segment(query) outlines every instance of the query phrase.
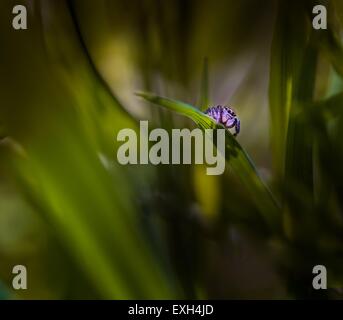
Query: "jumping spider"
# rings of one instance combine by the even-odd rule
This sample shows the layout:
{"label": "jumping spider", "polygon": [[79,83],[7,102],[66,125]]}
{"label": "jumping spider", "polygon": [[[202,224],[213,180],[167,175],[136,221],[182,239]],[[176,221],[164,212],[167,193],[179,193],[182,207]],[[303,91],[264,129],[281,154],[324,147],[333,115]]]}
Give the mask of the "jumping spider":
{"label": "jumping spider", "polygon": [[240,131],[240,121],[236,114],[230,107],[218,105],[218,106],[211,107],[206,110],[205,113],[206,114],[212,118],[218,123],[224,125],[227,129],[234,128],[235,131],[233,135],[237,136]]}

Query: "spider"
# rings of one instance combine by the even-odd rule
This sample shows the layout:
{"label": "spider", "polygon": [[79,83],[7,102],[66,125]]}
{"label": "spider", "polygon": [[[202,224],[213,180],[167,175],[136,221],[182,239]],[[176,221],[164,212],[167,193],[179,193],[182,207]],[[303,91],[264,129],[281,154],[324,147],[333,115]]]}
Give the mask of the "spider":
{"label": "spider", "polygon": [[211,107],[206,110],[205,113],[206,114],[212,118],[218,123],[222,124],[227,128],[233,128],[234,126],[235,131],[233,135],[237,136],[240,131],[240,121],[236,114],[230,107],[218,105],[218,106]]}

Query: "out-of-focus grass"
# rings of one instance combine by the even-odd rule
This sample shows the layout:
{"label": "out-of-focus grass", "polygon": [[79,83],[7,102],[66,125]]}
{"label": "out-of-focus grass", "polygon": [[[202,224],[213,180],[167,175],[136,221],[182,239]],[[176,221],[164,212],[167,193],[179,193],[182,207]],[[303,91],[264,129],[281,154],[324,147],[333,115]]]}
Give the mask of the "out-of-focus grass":
{"label": "out-of-focus grass", "polygon": [[[288,288],[297,298],[307,294],[311,277],[307,271],[320,262],[327,267],[333,279],[329,281],[329,286],[334,287],[340,286],[336,281],[340,277],[337,273],[337,265],[342,266],[337,249],[342,240],[335,232],[328,231],[336,229],[335,224],[342,225],[342,218],[332,213],[337,210],[330,185],[336,178],[327,178],[326,168],[322,166],[322,156],[331,167],[338,169],[337,156],[333,150],[328,149],[332,142],[329,136],[335,132],[334,128],[328,129],[332,120],[325,115],[326,111],[319,106],[328,102],[314,103],[315,98],[324,98],[315,93],[319,83],[323,85],[327,79],[318,72],[318,65],[327,63],[320,60],[322,56],[327,57],[335,69],[340,72],[341,45],[334,33],[333,24],[334,20],[330,19],[330,29],[316,32],[311,26],[309,11],[316,3],[312,1],[296,4],[280,1],[279,12],[274,33],[272,53],[270,87],[271,132],[275,169],[276,179],[282,200],[284,235],[287,239],[284,243],[293,262],[285,261],[281,263]],[[336,96],[334,104],[341,105],[340,96]],[[283,10],[291,10],[293,15],[284,15]],[[341,145],[336,141],[335,146],[341,151]],[[332,104],[333,100],[329,98],[328,103]],[[337,115],[336,122],[341,118]]]}
{"label": "out-of-focus grass", "polygon": [[0,283],[0,300],[3,300],[8,298],[9,296],[8,290],[6,289],[2,283]]}
{"label": "out-of-focus grass", "polygon": [[200,110],[206,110],[210,104],[209,95],[209,69],[208,60],[206,57],[204,60],[202,74],[201,81],[200,95],[200,100],[199,107],[200,105]]}
{"label": "out-of-focus grass", "polygon": [[[311,26],[312,8],[317,2],[309,0],[299,2],[246,0],[204,1],[187,0],[174,2],[85,0],[55,1],[24,1],[29,11],[29,30],[15,32],[8,21],[15,1],[7,0],[0,3],[0,42],[5,44],[0,52],[0,136],[0,152],[1,200],[5,197],[12,206],[2,206],[1,218],[18,231],[4,234],[0,244],[0,279],[10,289],[12,264],[27,264],[29,269],[29,289],[25,292],[5,293],[5,298],[173,298],[223,298],[338,297],[343,283],[342,238],[343,179],[342,110],[342,6],[340,1],[319,1],[328,6],[329,30],[314,31]],[[242,120],[242,131],[237,140],[226,131],[226,152],[228,169],[221,177],[206,177],[202,166],[146,166],[120,167],[115,161],[117,147],[116,134],[122,127],[137,130],[137,115],[151,120],[151,127],[175,128],[192,126],[184,114],[203,128],[222,128],[201,112],[211,104],[224,104],[230,95],[236,102],[233,106]],[[330,291],[312,292],[312,266],[323,263],[328,269]],[[138,88],[157,94],[141,94],[146,99],[183,115],[177,116],[167,110],[150,108],[131,94]],[[28,233],[20,233],[17,219],[36,222],[22,226]],[[263,116],[268,106],[270,113],[269,123]],[[264,147],[269,136],[271,150]],[[4,247],[10,238],[13,248]],[[175,97],[190,104],[161,96]],[[238,86],[241,95],[234,96]]]}
{"label": "out-of-focus grass", "polygon": [[[107,173],[100,160],[87,143],[74,130],[66,131],[68,139],[51,135],[48,143],[33,146],[27,150],[28,158],[23,161],[19,158],[16,162],[25,187],[34,201],[40,201],[43,210],[48,214],[48,218],[55,226],[57,232],[61,234],[64,245],[72,251],[75,258],[101,293],[107,298],[172,297],[172,293],[154,261],[154,257],[149,253],[146,242],[139,229],[139,219],[133,215],[134,207],[129,200],[130,187],[125,182],[127,178],[122,174],[116,166],[112,168],[113,178]],[[116,188],[112,178],[121,183],[121,188]]]}
{"label": "out-of-focus grass", "polygon": [[[303,9],[306,3],[291,3],[284,1],[278,1],[278,13],[276,19],[272,45],[271,54],[269,97],[269,106],[271,119],[270,124],[271,145],[273,154],[273,164],[275,174],[282,176],[284,171],[285,152],[290,113],[294,99],[295,93],[298,89],[299,79],[299,72],[304,56],[304,52],[310,27],[310,21],[307,20],[306,13]],[[287,12],[293,14],[284,14]]]}
{"label": "out-of-focus grass", "polygon": [[[13,173],[19,183],[18,189],[26,196],[27,200],[51,227],[80,272],[89,280],[89,284],[93,291],[90,296],[98,294],[103,298],[175,298],[177,285],[173,284],[163,269],[163,264],[157,254],[153,253],[148,239],[142,230],[142,217],[136,216],[138,202],[132,201],[136,191],[129,173],[116,165],[108,164],[116,151],[115,132],[121,128],[135,128],[135,121],[121,108],[112,94],[106,90],[92,70],[91,62],[84,56],[83,49],[64,2],[48,2],[45,10],[54,10],[54,15],[49,21],[44,35],[50,59],[43,56],[39,59],[31,60],[31,65],[22,64],[21,80],[7,82],[2,78],[2,100],[6,107],[2,109],[8,124],[7,133],[21,142],[25,155],[14,153],[7,155],[7,169]],[[18,135],[19,123],[14,117],[10,122],[8,116],[15,110],[11,106],[19,111],[15,116],[20,121],[26,112],[28,125],[37,127],[26,139],[22,139],[23,133]],[[39,22],[35,19],[36,25],[32,25],[23,41],[13,44],[19,49],[29,41],[38,42],[40,34],[35,32]],[[10,100],[8,93],[14,92],[16,87],[20,93],[15,100]],[[137,184],[143,175],[137,171],[134,178]],[[2,57],[3,61],[9,59],[5,52]],[[27,53],[27,59],[31,58],[31,53]],[[21,108],[23,104],[30,112]],[[30,95],[29,101],[23,100]],[[30,72],[35,68],[37,73]],[[39,110],[45,111],[39,115]]]}

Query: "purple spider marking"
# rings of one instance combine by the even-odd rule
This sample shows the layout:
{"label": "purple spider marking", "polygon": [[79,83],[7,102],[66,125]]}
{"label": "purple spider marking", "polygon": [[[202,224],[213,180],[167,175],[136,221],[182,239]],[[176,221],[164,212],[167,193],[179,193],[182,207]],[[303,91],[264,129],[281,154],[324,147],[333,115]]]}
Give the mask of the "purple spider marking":
{"label": "purple spider marking", "polygon": [[234,128],[235,129],[234,136],[237,136],[240,131],[240,121],[236,114],[230,107],[218,105],[218,106],[211,107],[206,110],[205,113],[206,114],[212,118],[218,123],[222,124],[223,125],[227,128]]}

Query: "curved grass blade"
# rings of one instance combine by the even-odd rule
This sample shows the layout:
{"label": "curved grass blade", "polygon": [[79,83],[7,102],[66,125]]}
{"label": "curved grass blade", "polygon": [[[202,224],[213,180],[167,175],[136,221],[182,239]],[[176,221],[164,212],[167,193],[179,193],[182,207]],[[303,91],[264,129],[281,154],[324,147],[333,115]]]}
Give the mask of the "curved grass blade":
{"label": "curved grass blade", "polygon": [[[128,186],[128,181],[121,168],[113,168],[112,172],[113,178],[103,166],[94,152],[92,146],[72,128],[59,137],[49,135],[49,146],[45,143],[40,142],[33,145],[27,150],[28,158],[15,157],[12,162],[16,171],[19,185],[32,205],[36,205],[41,214],[47,217],[47,221],[53,225],[66,250],[70,252],[87,277],[87,281],[99,292],[100,297],[104,299],[171,298],[175,297],[174,292],[162,268],[155,257],[140,226],[135,205],[131,200],[133,196]],[[113,181],[121,181],[118,189]]]}
{"label": "curved grass blade", "polygon": [[[259,175],[254,164],[246,152],[228,130],[225,130],[225,158],[233,170],[239,177],[242,183],[250,194],[256,206],[259,210],[265,221],[271,229],[276,230],[279,226],[279,207],[274,197]],[[194,121],[201,129],[224,129],[222,125],[218,124],[211,118],[191,105],[172,99],[161,97],[151,93],[140,92],[136,94],[148,101],[159,105],[188,117]]]}
{"label": "curved grass blade", "polygon": [[190,104],[168,98],[161,97],[156,95],[152,93],[144,92],[137,92],[136,95],[141,97],[151,102],[164,107],[171,110],[186,116],[193,120],[196,124],[205,128],[214,128],[215,122],[209,117]]}

